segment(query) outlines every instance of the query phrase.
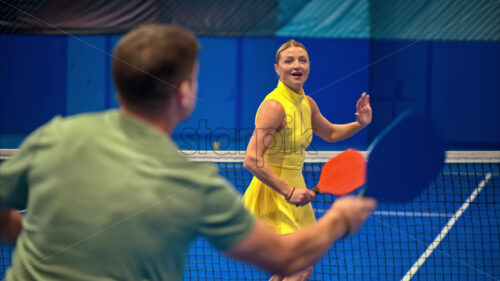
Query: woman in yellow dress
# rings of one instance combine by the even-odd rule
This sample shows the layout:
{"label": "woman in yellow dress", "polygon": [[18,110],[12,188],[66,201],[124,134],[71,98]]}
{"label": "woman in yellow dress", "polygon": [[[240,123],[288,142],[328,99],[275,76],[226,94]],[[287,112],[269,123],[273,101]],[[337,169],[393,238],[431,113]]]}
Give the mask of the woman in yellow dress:
{"label": "woman in yellow dress", "polygon": [[[281,46],[277,51],[275,69],[279,77],[277,88],[267,95],[257,111],[255,131],[249,142],[245,158],[244,165],[254,176],[250,185],[244,194],[243,201],[248,210],[268,223],[276,233],[287,234],[313,223],[316,219],[310,202],[315,198],[315,193],[307,189],[305,183],[302,172],[306,149],[311,142],[313,133],[325,140],[331,142],[342,140],[355,134],[371,122],[372,114],[368,95],[364,92],[356,104],[356,121],[348,124],[332,124],[321,114],[315,101],[304,93],[303,86],[308,77],[310,66],[309,58],[306,48],[295,40],[290,40]],[[307,280],[312,272],[312,266],[303,271],[288,277],[274,276],[269,280]]]}

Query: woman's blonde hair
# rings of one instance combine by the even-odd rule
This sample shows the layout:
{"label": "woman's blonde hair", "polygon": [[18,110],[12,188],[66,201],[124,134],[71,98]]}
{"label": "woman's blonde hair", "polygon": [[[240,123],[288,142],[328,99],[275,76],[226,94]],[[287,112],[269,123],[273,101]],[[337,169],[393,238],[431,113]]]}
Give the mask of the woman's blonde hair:
{"label": "woman's blonde hair", "polygon": [[299,42],[296,41],[292,39],[280,46],[281,47],[277,50],[276,57],[276,64],[278,64],[280,57],[280,53],[285,50],[291,47],[298,47],[303,48],[307,53],[307,50],[304,45]]}

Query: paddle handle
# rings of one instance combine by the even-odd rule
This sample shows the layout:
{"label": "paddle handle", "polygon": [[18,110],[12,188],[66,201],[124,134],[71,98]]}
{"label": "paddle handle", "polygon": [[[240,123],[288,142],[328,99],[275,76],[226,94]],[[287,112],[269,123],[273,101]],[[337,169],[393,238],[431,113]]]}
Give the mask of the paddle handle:
{"label": "paddle handle", "polygon": [[316,186],[312,188],[311,191],[315,192],[316,196],[317,195],[321,192],[320,191],[317,186]]}
{"label": "paddle handle", "polygon": [[363,197],[366,190],[366,186],[362,188],[358,193],[359,198],[360,197]]}
{"label": "paddle handle", "polygon": [[[360,197],[363,197],[366,190],[366,187],[362,187],[358,193],[359,198]],[[322,192],[318,189],[318,187],[316,186],[310,189],[310,190],[314,192],[315,192],[316,196],[317,195]]]}

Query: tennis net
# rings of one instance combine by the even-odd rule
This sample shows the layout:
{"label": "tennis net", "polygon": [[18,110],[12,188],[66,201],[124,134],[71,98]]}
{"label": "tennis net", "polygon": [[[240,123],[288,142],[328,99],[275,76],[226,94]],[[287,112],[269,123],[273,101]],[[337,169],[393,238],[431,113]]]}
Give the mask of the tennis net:
{"label": "tennis net", "polygon": [[[406,204],[379,204],[377,211],[370,217],[358,233],[334,244],[324,257],[316,264],[310,280],[500,280],[500,151],[448,151],[446,165],[436,180],[415,200]],[[184,280],[268,280],[269,275],[253,267],[226,257],[211,247],[205,239],[199,237],[191,246],[186,262]],[[253,177],[243,166],[244,151],[217,151],[215,152],[185,152],[193,161],[212,162],[219,167],[221,175],[229,180],[239,192],[243,193]],[[303,172],[307,186],[314,186],[318,181],[322,165],[338,152],[316,152],[307,154]],[[321,193],[314,201],[313,205],[317,218],[321,217],[337,197]],[[0,261],[0,279],[9,265],[12,248],[2,246]]]}

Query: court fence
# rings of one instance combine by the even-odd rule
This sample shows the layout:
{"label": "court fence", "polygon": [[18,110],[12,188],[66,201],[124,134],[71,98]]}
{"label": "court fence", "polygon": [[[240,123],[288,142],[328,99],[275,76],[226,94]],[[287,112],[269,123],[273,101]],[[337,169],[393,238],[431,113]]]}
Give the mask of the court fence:
{"label": "court fence", "polygon": [[[367,221],[358,233],[335,243],[320,261],[315,265],[311,280],[500,280],[500,151],[448,151],[444,168],[434,182],[413,201],[405,204],[379,204],[377,210]],[[270,275],[254,267],[226,257],[212,248],[206,240],[200,237],[193,242],[186,260],[184,280],[268,280]],[[253,177],[243,166],[244,151],[182,151],[191,161],[211,162],[218,166],[221,175],[229,180],[239,192],[243,193]],[[323,164],[339,152],[331,151],[307,153],[303,172],[306,184],[312,186],[316,185]],[[337,197],[327,194],[319,194],[313,202],[313,207],[317,217],[321,217]],[[0,248],[0,279],[4,276],[6,270],[9,266],[13,248],[5,246]],[[0,150],[0,159],[8,159],[17,150]]]}

